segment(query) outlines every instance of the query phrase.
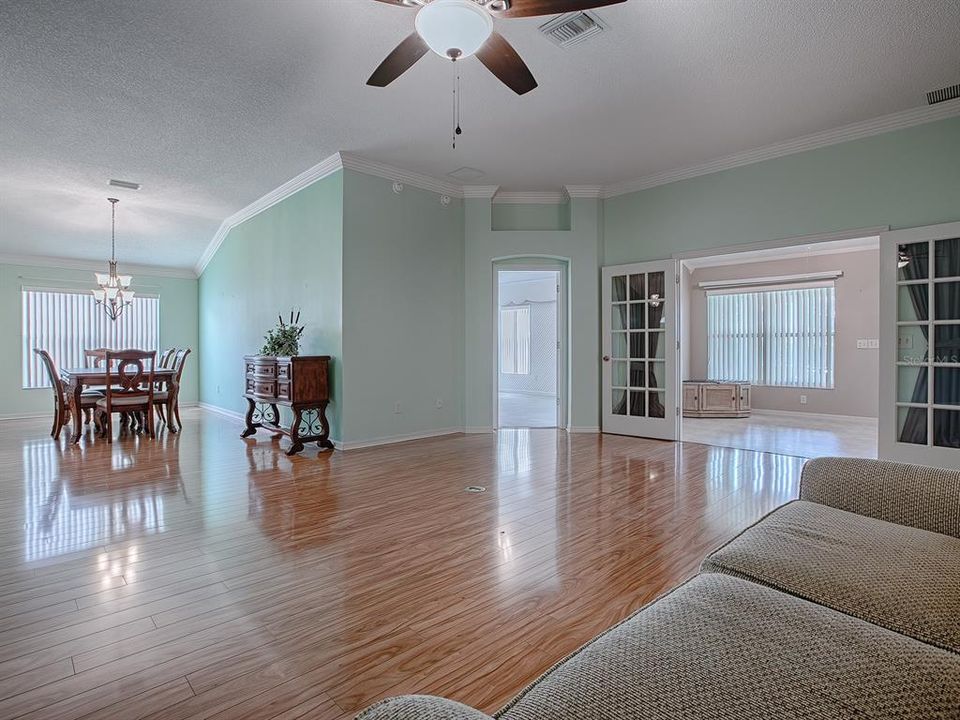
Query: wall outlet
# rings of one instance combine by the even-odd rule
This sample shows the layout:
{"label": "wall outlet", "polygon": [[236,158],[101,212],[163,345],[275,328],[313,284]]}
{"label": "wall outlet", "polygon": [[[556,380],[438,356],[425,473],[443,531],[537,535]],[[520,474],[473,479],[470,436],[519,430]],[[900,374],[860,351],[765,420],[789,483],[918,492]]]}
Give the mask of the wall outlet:
{"label": "wall outlet", "polygon": [[435,402],[435,406],[438,410],[439,409],[443,408],[443,402],[442,398],[437,398]]}
{"label": "wall outlet", "polygon": [[867,340],[865,339],[857,339],[856,344],[856,348],[859,349],[867,349]]}
{"label": "wall outlet", "polygon": [[804,405],[807,404],[807,395],[800,395],[800,404]]}
{"label": "wall outlet", "polygon": [[867,340],[868,346],[867,344],[868,349],[879,349],[880,346],[879,339],[874,338]]}
{"label": "wall outlet", "polygon": [[394,412],[396,414],[400,414],[401,412],[401,404],[398,402],[395,403]]}
{"label": "wall outlet", "polygon": [[898,337],[898,347],[904,349],[913,349],[913,335],[903,335]]}

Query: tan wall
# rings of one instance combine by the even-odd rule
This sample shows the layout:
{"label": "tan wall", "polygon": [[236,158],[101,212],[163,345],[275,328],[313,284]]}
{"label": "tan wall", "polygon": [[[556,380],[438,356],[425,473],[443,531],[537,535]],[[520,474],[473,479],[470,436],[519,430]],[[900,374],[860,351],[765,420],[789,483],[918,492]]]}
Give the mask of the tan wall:
{"label": "tan wall", "polygon": [[[879,338],[879,253],[876,249],[846,253],[705,268],[693,271],[690,279],[686,318],[689,323],[689,361],[685,380],[706,378],[707,365],[706,294],[696,286],[703,281],[786,275],[810,272],[840,270],[844,273],[836,282],[835,388],[830,390],[763,387],[755,387],[752,398],[753,408],[870,417],[878,416],[879,354],[878,349],[856,349],[857,338]],[[800,395],[807,395],[807,405],[800,404]]]}

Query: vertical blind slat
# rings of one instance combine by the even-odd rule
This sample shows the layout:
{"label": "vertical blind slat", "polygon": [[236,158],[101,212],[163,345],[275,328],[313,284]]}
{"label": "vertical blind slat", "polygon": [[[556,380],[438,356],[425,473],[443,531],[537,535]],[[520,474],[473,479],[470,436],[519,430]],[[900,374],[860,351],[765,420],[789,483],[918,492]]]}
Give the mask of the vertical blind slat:
{"label": "vertical blind slat", "polygon": [[138,296],[116,321],[111,321],[97,304],[92,294],[63,291],[23,289],[22,294],[22,387],[27,388],[51,387],[42,364],[33,352],[34,348],[47,349],[60,367],[79,367],[85,364],[85,350],[100,347],[159,350],[159,298]]}

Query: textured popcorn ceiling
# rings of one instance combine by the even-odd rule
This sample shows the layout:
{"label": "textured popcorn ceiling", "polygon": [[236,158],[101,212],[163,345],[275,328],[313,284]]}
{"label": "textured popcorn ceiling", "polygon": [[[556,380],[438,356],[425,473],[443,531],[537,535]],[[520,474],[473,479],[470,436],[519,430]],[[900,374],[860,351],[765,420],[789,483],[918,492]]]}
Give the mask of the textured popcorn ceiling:
{"label": "textured popcorn ceiling", "polygon": [[[100,259],[108,253],[109,209],[104,197],[116,193],[122,200],[118,213],[120,261],[192,267],[223,218],[339,149],[440,177],[466,165],[486,172],[481,182],[522,190],[554,189],[564,184],[606,184],[705,161],[728,154],[925,104],[923,92],[960,81],[960,4],[955,0],[864,1],[778,0],[634,0],[598,12],[612,27],[605,35],[564,51],[536,31],[542,19],[498,21],[498,29],[518,48],[541,84],[524,98],[513,95],[472,59],[463,62],[463,135],[456,151],[450,149],[451,66],[430,54],[386,90],[363,85],[373,68],[413,27],[414,12],[366,0],[2,0],[0,16],[0,252]],[[110,176],[144,183],[140,193],[106,188]]]}

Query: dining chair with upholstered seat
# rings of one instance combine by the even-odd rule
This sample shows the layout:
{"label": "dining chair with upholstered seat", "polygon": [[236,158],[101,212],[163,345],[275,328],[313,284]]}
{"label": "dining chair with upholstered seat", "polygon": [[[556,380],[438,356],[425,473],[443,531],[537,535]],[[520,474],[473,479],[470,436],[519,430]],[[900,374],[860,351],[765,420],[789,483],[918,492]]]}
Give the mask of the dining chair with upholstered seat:
{"label": "dining chair with upholstered seat", "polygon": [[[62,428],[71,420],[69,403],[58,367],[48,351],[41,349],[34,349],[34,353],[40,357],[54,390],[54,418],[50,435],[58,441]],[[86,414],[85,423],[90,423],[91,411],[95,409],[98,401],[104,397],[102,393],[95,391],[84,391],[81,395],[81,409]]]}
{"label": "dining chair with upholstered seat", "polygon": [[182,428],[182,423],[179,413],[179,394],[181,381],[187,356],[191,353],[191,348],[184,348],[176,351],[172,365],[174,376],[169,382],[166,389],[155,393],[154,402],[161,418],[173,433]]}
{"label": "dining chair with upholstered seat", "polygon": [[97,412],[100,422],[101,433],[106,435],[108,442],[112,442],[112,413],[124,413],[132,416],[141,412],[146,421],[147,430],[151,437],[155,437],[154,406],[154,377],[157,355],[156,351],[129,350],[107,351],[105,359],[107,386],[105,396],[97,402]]}
{"label": "dining chair with upholstered seat", "polygon": [[85,349],[84,351],[85,365],[89,367],[99,367],[103,366],[108,348],[103,347],[99,348]]}

